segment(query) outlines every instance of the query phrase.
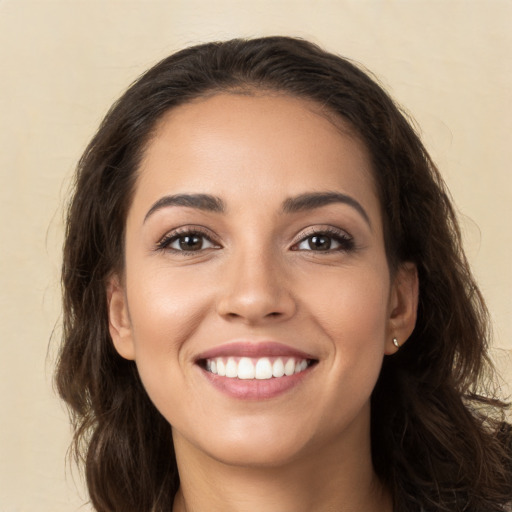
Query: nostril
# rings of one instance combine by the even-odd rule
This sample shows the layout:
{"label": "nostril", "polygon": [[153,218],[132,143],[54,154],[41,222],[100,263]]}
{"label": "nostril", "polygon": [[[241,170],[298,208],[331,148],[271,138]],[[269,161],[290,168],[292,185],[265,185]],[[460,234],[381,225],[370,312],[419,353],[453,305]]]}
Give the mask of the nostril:
{"label": "nostril", "polygon": [[244,285],[234,289],[228,289],[220,299],[217,306],[217,312],[226,319],[232,321],[238,321],[242,320],[251,323],[256,323],[262,321],[276,321],[285,319],[293,315],[295,311],[295,303],[291,296],[283,291],[276,290],[271,293],[272,290],[262,289],[244,281]]}

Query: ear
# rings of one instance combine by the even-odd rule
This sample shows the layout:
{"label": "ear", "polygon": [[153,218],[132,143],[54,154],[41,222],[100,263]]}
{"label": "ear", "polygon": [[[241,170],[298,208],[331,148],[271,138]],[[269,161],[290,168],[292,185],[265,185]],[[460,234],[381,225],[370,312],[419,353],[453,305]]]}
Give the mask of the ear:
{"label": "ear", "polygon": [[107,296],[109,327],[109,331],[116,349],[119,354],[124,358],[130,360],[135,360],[135,351],[131,323],[125,291],[118,276],[114,275],[109,278],[107,285]]}
{"label": "ear", "polygon": [[412,333],[416,323],[418,302],[419,286],[417,269],[416,265],[410,262],[404,262],[398,269],[395,274],[391,290],[389,315],[388,324],[388,333],[384,352],[388,355],[395,353],[398,349],[392,340],[395,338],[399,346],[403,345]]}

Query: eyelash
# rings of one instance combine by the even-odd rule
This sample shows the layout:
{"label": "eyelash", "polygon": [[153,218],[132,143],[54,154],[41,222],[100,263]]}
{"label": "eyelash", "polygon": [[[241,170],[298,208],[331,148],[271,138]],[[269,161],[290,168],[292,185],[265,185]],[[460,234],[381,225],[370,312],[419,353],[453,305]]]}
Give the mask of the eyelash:
{"label": "eyelash", "polygon": [[179,228],[165,235],[157,244],[157,250],[164,251],[169,251],[185,255],[198,253],[205,249],[201,248],[198,250],[186,251],[188,250],[176,249],[169,246],[181,238],[195,236],[207,241],[215,248],[219,248],[220,246],[214,242],[211,236],[206,231],[196,227],[192,228],[188,226],[183,228]]}
{"label": "eyelash", "polygon": [[[292,245],[291,250],[296,251],[329,253],[338,252],[349,252],[354,250],[355,246],[353,238],[345,232],[333,227],[319,228],[310,228],[307,233],[303,233],[300,239]],[[213,241],[212,237],[206,231],[196,227],[183,227],[175,230],[165,235],[157,244],[156,249],[160,251],[168,251],[185,255],[192,255],[211,248],[220,248],[221,246]],[[178,249],[169,247],[181,238],[194,236],[199,238],[203,241],[201,245],[203,245],[205,240],[213,246],[206,248],[201,247],[196,250],[188,250]],[[329,246],[333,241],[340,245],[338,248],[331,249],[330,247],[316,251],[310,248],[309,250],[298,248],[303,243],[314,237],[325,237],[329,239]]]}
{"label": "eyelash", "polygon": [[[300,239],[290,248],[295,251],[316,252],[330,253],[337,252],[352,252],[355,248],[354,239],[344,231],[333,227],[327,227],[320,229],[316,228],[312,228],[302,235]],[[329,248],[325,250],[320,250],[316,251],[312,249],[309,250],[301,249],[297,246],[314,237],[325,237],[338,243],[339,247],[333,249]]]}

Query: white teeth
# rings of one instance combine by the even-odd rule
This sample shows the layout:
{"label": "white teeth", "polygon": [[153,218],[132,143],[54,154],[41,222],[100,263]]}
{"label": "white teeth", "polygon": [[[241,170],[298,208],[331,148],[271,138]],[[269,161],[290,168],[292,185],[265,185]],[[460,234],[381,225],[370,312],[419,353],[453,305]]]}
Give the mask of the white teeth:
{"label": "white teeth", "polygon": [[294,373],[299,373],[307,368],[307,361],[303,360],[299,361],[297,361],[295,365]]}
{"label": "white teeth", "polygon": [[268,358],[262,358],[257,361],[255,371],[255,375],[256,379],[260,379],[260,380],[272,378],[273,374],[272,368],[272,364]]}
{"label": "white teeth", "polygon": [[209,372],[220,376],[245,380],[250,380],[254,379],[261,380],[267,380],[273,378],[279,378],[285,376],[290,376],[303,371],[308,368],[309,364],[307,360],[303,359],[287,358],[284,360],[280,357],[271,361],[271,358],[265,357],[257,359],[252,359],[248,357],[243,357],[237,360],[236,358],[230,357],[226,360],[220,357],[212,359],[205,360],[205,369]]}
{"label": "white teeth", "polygon": [[238,366],[236,362],[233,358],[229,358],[226,365],[226,377],[233,378],[237,377],[238,375]]}
{"label": "white teeth", "polygon": [[237,375],[239,379],[255,379],[255,369],[253,364],[250,358],[244,357],[239,360]]}
{"label": "white teeth", "polygon": [[[226,376],[226,372],[225,365],[222,359],[218,358],[216,361],[217,370],[217,374],[220,376]],[[213,366],[212,369],[213,371]]]}
{"label": "white teeth", "polygon": [[293,359],[288,359],[284,367],[284,372],[286,376],[290,376],[294,374],[295,370],[295,360]]}
{"label": "white teeth", "polygon": [[274,377],[278,378],[284,376],[285,372],[285,369],[284,364],[281,358],[279,358],[274,361],[272,368],[272,372],[273,376]]}

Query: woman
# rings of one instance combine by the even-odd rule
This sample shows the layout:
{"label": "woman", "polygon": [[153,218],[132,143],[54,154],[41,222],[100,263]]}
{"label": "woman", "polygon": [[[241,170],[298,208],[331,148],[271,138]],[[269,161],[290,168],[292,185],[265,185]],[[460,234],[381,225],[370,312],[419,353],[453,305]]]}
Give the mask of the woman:
{"label": "woman", "polygon": [[461,248],[459,229],[441,177],[409,123],[381,88],[353,64],[300,39],[276,37],[200,45],[170,56],[143,75],[112,108],[80,161],[68,217],[63,268],[64,304],[64,340],[57,372],[58,389],[74,415],[76,456],[83,459],[91,501],[97,511],[362,511],[369,512],[458,511],[487,512],[509,510],[512,493],[510,431],[502,421],[502,405],[483,384],[491,374],[487,358],[487,312]]}

